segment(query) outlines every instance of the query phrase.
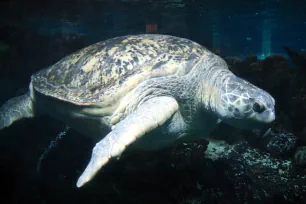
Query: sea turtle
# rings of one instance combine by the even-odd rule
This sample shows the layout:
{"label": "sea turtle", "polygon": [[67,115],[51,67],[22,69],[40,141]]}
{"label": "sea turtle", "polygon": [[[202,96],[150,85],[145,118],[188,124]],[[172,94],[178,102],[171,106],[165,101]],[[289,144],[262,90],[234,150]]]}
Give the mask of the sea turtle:
{"label": "sea turtle", "polygon": [[104,166],[111,158],[118,157],[127,149],[135,150],[159,150],[181,142],[192,141],[208,136],[210,131],[221,121],[239,128],[248,128],[257,127],[272,122],[275,118],[274,106],[275,102],[272,96],[265,91],[234,75],[228,68],[224,60],[196,42],[183,38],[168,35],[154,34],[138,34],[118,37],[94,44],[65,57],[55,64],[32,75],[28,93],[11,99],[0,108],[0,129],[7,127],[21,118],[32,117],[42,114],[48,114],[61,121],[85,135],[89,136],[98,141],[93,150],[89,164],[78,180],[77,187],[81,187],[93,178],[100,168]]}

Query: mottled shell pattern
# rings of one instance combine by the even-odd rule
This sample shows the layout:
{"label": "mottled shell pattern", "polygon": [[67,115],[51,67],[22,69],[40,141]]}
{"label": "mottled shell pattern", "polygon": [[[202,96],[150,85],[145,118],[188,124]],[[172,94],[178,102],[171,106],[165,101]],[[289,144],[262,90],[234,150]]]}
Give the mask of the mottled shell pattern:
{"label": "mottled shell pattern", "polygon": [[65,57],[55,64],[36,73],[32,77],[32,85],[35,90],[47,96],[79,105],[89,105],[101,103],[112,98],[115,100],[131,90],[143,81],[150,78],[171,75],[184,75],[188,73],[203,55],[210,53],[206,48],[190,40],[167,35],[143,34],[141,35],[135,35],[118,37],[94,44],[75,52],[70,55]]}

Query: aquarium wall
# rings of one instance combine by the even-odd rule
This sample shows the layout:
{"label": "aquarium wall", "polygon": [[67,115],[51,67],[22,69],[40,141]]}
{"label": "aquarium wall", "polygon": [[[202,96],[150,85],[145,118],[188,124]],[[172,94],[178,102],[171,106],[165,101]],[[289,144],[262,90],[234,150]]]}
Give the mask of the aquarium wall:
{"label": "aquarium wall", "polygon": [[[284,53],[283,45],[291,46],[302,52],[305,48],[305,39],[303,34],[306,28],[305,3],[298,0],[240,1],[236,0],[232,1],[178,0],[95,0],[85,1],[79,0],[71,1],[65,0],[61,1],[11,0],[1,1],[0,14],[1,43],[0,47],[1,59],[1,75],[15,75],[13,70],[20,69],[32,71],[51,64],[68,53],[87,45],[116,36],[140,33],[158,33],[174,35],[189,38],[217,52],[221,55],[232,55],[242,57],[251,53],[261,58],[273,53]],[[25,78],[13,77],[24,82]],[[146,29],[152,25],[155,29]],[[9,60],[13,58],[19,60]]]}

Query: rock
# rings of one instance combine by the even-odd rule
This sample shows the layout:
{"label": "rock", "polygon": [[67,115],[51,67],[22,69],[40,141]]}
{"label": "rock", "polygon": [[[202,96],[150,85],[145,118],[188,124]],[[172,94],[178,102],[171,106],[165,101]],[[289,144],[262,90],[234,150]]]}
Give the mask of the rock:
{"label": "rock", "polygon": [[294,64],[299,68],[306,68],[306,53],[304,52],[299,52],[294,49],[287,46],[283,46],[283,47],[286,51],[289,56]]}
{"label": "rock", "polygon": [[305,167],[306,165],[306,146],[301,146],[303,147],[299,147],[296,152],[295,151],[294,157],[296,164],[297,165],[301,167]]}
{"label": "rock", "polygon": [[246,138],[249,143],[255,147],[256,147],[266,152],[271,154],[272,157],[282,158],[285,159],[289,159],[293,154],[296,150],[297,144],[297,137],[293,134],[288,132],[282,131],[282,132],[271,130],[271,128],[266,131],[264,131],[256,129],[252,130]]}

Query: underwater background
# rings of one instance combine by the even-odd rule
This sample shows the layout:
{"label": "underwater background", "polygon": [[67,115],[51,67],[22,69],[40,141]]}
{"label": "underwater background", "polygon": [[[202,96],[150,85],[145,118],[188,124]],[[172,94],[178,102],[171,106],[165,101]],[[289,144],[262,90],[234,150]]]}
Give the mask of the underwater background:
{"label": "underwater background", "polygon": [[199,141],[152,154],[131,156],[112,163],[86,187],[77,190],[75,183],[88,161],[94,144],[92,141],[72,129],[66,130],[66,125],[47,116],[19,121],[0,131],[0,170],[1,180],[0,203],[60,204],[65,203],[174,203],[185,204],[218,203],[295,203],[306,204],[306,30],[306,0],[300,0],[122,0],[0,0],[0,104],[15,96],[25,93],[28,89],[31,74],[56,62],[66,55],[96,42],[123,35],[147,33],[167,34],[190,39],[206,47],[226,60],[230,69],[237,75],[268,91],[276,99],[276,119],[268,132],[239,130],[223,124],[212,134],[217,138],[222,138],[228,142],[228,149],[226,153],[211,149],[213,156],[204,153],[207,148],[207,141]]}

